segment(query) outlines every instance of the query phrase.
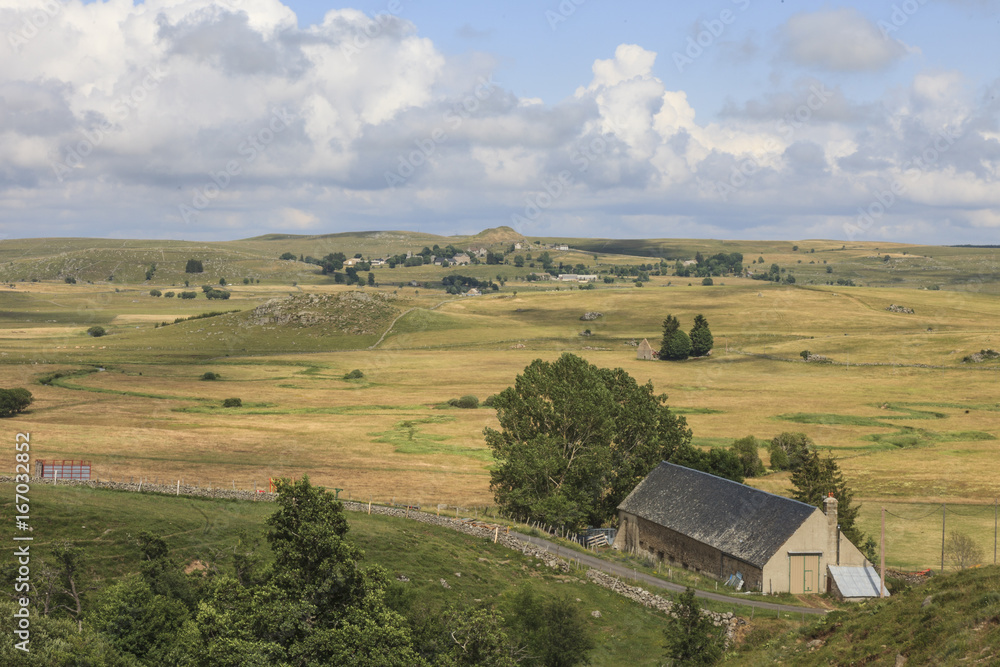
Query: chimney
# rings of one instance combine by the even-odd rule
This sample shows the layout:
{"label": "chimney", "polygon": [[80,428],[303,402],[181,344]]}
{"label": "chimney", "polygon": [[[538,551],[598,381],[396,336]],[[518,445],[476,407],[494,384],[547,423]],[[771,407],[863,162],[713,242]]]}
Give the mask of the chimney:
{"label": "chimney", "polygon": [[839,565],[839,537],[838,514],[838,502],[831,491],[824,501],[824,511],[827,518],[827,527],[828,539],[826,555],[828,563]]}

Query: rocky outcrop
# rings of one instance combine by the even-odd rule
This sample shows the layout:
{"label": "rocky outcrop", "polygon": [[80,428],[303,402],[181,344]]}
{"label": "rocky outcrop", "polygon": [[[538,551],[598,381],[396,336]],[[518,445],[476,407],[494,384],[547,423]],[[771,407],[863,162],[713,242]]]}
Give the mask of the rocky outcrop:
{"label": "rocky outcrop", "polygon": [[597,312],[587,312],[578,319],[585,321],[593,321],[603,316],[603,313]]}
{"label": "rocky outcrop", "polygon": [[902,314],[914,314],[915,311],[911,308],[906,307],[894,304],[889,305],[891,306],[886,307],[886,311]]}
{"label": "rocky outcrop", "polygon": [[288,326],[309,327],[322,326],[353,335],[373,335],[381,332],[399,312],[391,303],[394,299],[391,295],[375,292],[353,291],[330,295],[305,294],[269,300],[248,312],[248,325],[261,327],[276,326]]}

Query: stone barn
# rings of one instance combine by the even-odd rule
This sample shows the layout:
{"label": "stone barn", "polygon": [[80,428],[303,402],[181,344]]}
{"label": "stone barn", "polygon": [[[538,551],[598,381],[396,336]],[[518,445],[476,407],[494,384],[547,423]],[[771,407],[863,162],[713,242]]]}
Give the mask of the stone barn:
{"label": "stone barn", "polygon": [[638,346],[637,351],[637,360],[654,360],[653,349],[646,338],[642,341]]}
{"label": "stone barn", "polygon": [[841,534],[837,521],[837,501],[832,496],[825,501],[825,511],[804,503],[695,470],[663,462],[648,475],[619,506],[619,527],[614,546],[625,551],[648,554],[676,567],[683,567],[725,581],[737,574],[743,581],[742,590],[798,594],[827,592],[830,582],[828,567],[866,568],[871,565],[856,546]]}

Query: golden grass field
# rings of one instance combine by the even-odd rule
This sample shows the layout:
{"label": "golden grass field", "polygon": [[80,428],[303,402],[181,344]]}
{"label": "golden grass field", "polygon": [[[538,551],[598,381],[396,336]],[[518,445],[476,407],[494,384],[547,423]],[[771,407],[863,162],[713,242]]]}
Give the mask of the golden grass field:
{"label": "golden grass field", "polygon": [[[159,323],[211,311],[248,310],[269,299],[293,294],[342,292],[347,287],[275,280],[228,286],[234,296],[227,301],[151,298],[149,288],[183,290],[166,282],[119,287],[103,283],[70,285],[49,280],[0,289],[0,387],[25,386],[36,396],[29,413],[5,422],[8,432],[30,430],[36,457],[92,459],[96,475],[253,487],[272,477],[304,475],[354,498],[470,506],[491,504],[488,455],[481,430],[497,423],[492,410],[448,408],[447,400],[471,393],[482,400],[512,384],[516,375],[533,360],[573,352],[600,366],[620,367],[669,396],[668,403],[686,417],[698,446],[724,446],[747,434],[766,440],[783,431],[803,431],[837,458],[862,507],[863,528],[877,536],[878,509],[886,502],[904,516],[924,515],[923,504],[991,504],[1000,493],[995,464],[1000,447],[999,363],[962,364],[961,357],[987,347],[1000,348],[1000,297],[967,274],[964,289],[920,290],[907,287],[782,286],[737,278],[716,279],[716,286],[703,287],[699,280],[660,276],[638,289],[627,282],[585,291],[563,285],[510,282],[499,292],[476,298],[450,297],[439,290],[390,287],[378,290],[390,295],[398,318],[379,345],[376,336],[317,335],[310,327],[255,327],[240,313],[155,327]],[[711,358],[677,363],[636,361],[631,341],[646,338],[658,348],[662,320],[672,312],[687,329],[698,312],[708,317],[717,344]],[[936,533],[905,521],[889,522],[890,563],[912,568],[935,565],[940,549],[940,511]],[[815,256],[768,246],[767,261],[785,263],[840,252],[832,242],[799,242]],[[974,262],[966,249],[923,248],[918,255],[989,264],[992,250],[981,250]],[[963,525],[992,550],[992,515]],[[774,474],[751,482],[779,494],[789,489],[788,475]],[[835,363],[805,363],[798,354],[805,348]],[[85,329],[97,323],[110,331],[107,337],[89,338]],[[885,311],[891,303],[915,309],[911,316]],[[37,381],[48,374],[75,371],[45,386]],[[601,263],[627,263],[628,257],[599,254]],[[221,408],[226,397],[241,397],[242,408]],[[364,371],[364,380],[343,380],[352,368]],[[587,310],[604,313],[597,321],[579,321]],[[875,251],[858,247],[853,261],[860,262]],[[220,373],[221,381],[201,381],[206,370]]]}

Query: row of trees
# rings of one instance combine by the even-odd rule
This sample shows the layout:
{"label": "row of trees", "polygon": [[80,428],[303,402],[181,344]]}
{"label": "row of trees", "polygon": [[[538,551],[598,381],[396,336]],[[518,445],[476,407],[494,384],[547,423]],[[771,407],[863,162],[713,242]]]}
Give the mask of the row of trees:
{"label": "row of trees", "polygon": [[672,315],[668,315],[663,324],[664,331],[658,357],[662,360],[682,360],[692,357],[699,357],[708,355],[714,347],[714,339],[711,333],[707,319],[700,314],[695,317],[694,325],[689,334],[680,329],[679,321]]}

